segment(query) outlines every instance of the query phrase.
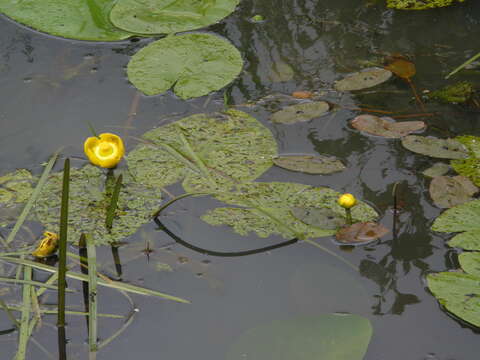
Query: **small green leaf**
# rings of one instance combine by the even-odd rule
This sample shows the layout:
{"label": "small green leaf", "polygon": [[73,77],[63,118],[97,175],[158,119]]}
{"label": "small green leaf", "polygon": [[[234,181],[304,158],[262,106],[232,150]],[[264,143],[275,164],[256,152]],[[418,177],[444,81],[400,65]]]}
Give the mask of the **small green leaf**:
{"label": "small green leaf", "polygon": [[402,145],[409,150],[413,152],[437,158],[458,159],[463,159],[468,157],[468,152],[466,147],[458,141],[454,139],[441,139],[433,137],[425,137],[413,135],[409,135],[402,138]]}
{"label": "small green leaf", "polygon": [[342,79],[335,82],[334,87],[337,91],[349,91],[360,90],[378,85],[390,79],[392,75],[391,71],[381,68],[369,68],[356,73],[351,74]]}
{"label": "small green leaf", "polygon": [[273,159],[274,165],[284,168],[288,170],[302,172],[310,174],[328,174],[344,170],[345,166],[338,160],[334,157],[321,155],[316,156],[308,155],[282,155],[284,156],[279,156]]}
{"label": "small green leaf", "polygon": [[271,121],[275,123],[287,124],[291,124],[299,122],[305,122],[321,116],[328,112],[330,108],[330,106],[327,102],[323,101],[316,102],[311,102],[298,104],[290,106],[273,114],[270,118]]}
{"label": "small green leaf", "polygon": [[451,167],[447,164],[439,162],[437,162],[427,169],[422,172],[424,176],[432,178],[438,176],[442,176],[449,172]]}

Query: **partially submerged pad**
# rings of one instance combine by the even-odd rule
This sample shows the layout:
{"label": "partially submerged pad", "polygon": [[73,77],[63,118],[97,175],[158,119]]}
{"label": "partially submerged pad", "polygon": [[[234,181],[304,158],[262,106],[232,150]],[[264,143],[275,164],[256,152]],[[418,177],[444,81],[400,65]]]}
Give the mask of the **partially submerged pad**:
{"label": "partially submerged pad", "polygon": [[436,176],[431,181],[429,189],[430,195],[436,206],[443,208],[449,208],[472,200],[472,195],[478,192],[478,188],[467,178],[463,176],[457,176],[453,177],[445,176]]}
{"label": "partially submerged pad", "polygon": [[[270,131],[258,121],[245,113],[235,110],[230,110],[224,113],[202,114],[196,114],[170,124],[149,131],[142,136],[147,143],[139,145],[127,155],[127,161],[131,172],[139,182],[150,186],[161,187],[169,185],[184,179],[183,185],[186,192],[199,191],[214,191],[208,176],[215,182],[218,189],[228,190],[235,184],[246,182],[254,180],[273,165],[272,158],[277,155],[277,145]],[[198,159],[195,161],[180,136],[182,135]],[[200,167],[202,163],[205,167],[206,175]],[[168,151],[166,145],[173,151]]]}
{"label": "partially submerged pad", "polygon": [[282,155],[284,156],[279,156],[273,159],[274,165],[293,171],[302,172],[310,174],[328,174],[344,170],[346,168],[341,161],[332,156],[318,155],[314,156],[310,155]]}
{"label": "partially submerged pad", "polygon": [[336,240],[342,244],[351,245],[361,245],[366,244],[379,238],[387,234],[389,230],[381,224],[373,222],[365,222],[361,223],[356,223],[347,227],[345,227],[338,231],[336,235]]}
{"label": "partially submerged pad", "polygon": [[319,101],[315,102],[310,102],[293,105],[285,108],[273,114],[270,118],[271,121],[275,123],[287,124],[291,124],[299,122],[305,122],[321,116],[328,112],[330,108],[330,106],[327,102],[323,101]]}
{"label": "partially submerged pad", "polygon": [[145,1],[131,0],[118,0],[111,10],[110,17],[113,24],[119,28],[130,32],[142,34],[166,34],[175,33],[193,30],[208,26],[217,22],[224,18],[234,11],[240,0],[149,0]]}
{"label": "partially submerged pad", "polygon": [[425,129],[426,125],[423,121],[419,121],[397,122],[393,119],[388,117],[380,117],[373,115],[360,115],[356,117],[351,121],[351,125],[355,128],[363,132],[373,135],[375,135],[387,138],[400,138],[414,132]]}
{"label": "partially submerged pad", "polygon": [[378,85],[390,79],[392,72],[388,70],[381,68],[370,68],[348,75],[344,78],[335,82],[334,87],[337,91],[349,91],[360,90]]}
{"label": "partially submerged pad", "polygon": [[0,0],[0,12],[17,21],[36,30],[57,36],[73,39],[99,41],[116,41],[128,38],[133,34],[124,31],[113,26],[108,18],[110,10],[115,2],[114,0],[4,0]]}
{"label": "partially submerged pad", "polygon": [[33,185],[36,180],[28,170],[20,169],[4,175],[0,177],[0,227],[5,226],[12,222],[15,222],[22,209],[25,202],[29,199],[33,192]]}
{"label": "partially submerged pad", "polygon": [[246,359],[257,360],[311,360],[315,359],[328,360],[362,360],[367,350],[373,331],[369,320],[361,316],[349,314],[325,314],[321,315],[311,315],[274,321],[261,324],[243,333],[231,347],[225,359],[230,360],[242,360]]}
{"label": "partially submerged pad", "polygon": [[[151,220],[152,213],[157,209],[161,199],[161,189],[147,186],[137,183],[127,177],[124,181],[119,197],[118,204],[111,233],[107,232],[105,225],[106,212],[110,202],[110,196],[106,196],[105,185],[105,172],[101,169],[88,164],[80,169],[72,169],[70,179],[70,192],[68,238],[69,242],[78,242],[81,234],[91,234],[96,244],[106,244],[119,241],[136,232],[139,227]],[[62,187],[62,172],[51,175],[36,203],[35,210],[36,219],[44,225],[47,230],[54,231],[58,228],[59,224]]]}
{"label": "partially submerged pad", "polygon": [[451,5],[456,2],[462,2],[465,0],[387,0],[387,7],[403,10],[422,10],[440,7],[443,7]]}
{"label": "partially submerged pad", "polygon": [[191,33],[176,36],[172,35],[154,42],[137,52],[130,60],[127,70],[128,77],[134,86],[147,95],[155,95],[160,94],[172,88],[176,95],[183,99],[187,99],[206,95],[213,91],[219,90],[234,80],[242,70],[243,61],[239,52],[230,42],[225,39],[215,35],[200,33]]}
{"label": "partially submerged pad", "polygon": [[433,137],[426,137],[414,135],[409,135],[402,138],[402,145],[409,150],[413,152],[437,158],[456,159],[463,159],[468,157],[467,148],[460,142],[454,139],[441,139]]}

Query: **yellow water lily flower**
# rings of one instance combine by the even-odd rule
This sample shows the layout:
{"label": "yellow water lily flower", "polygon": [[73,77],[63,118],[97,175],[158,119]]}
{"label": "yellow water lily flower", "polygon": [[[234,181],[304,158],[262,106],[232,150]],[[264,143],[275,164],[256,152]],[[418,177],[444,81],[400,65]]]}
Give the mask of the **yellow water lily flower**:
{"label": "yellow water lily flower", "polygon": [[45,231],[43,235],[44,236],[37,247],[32,253],[33,256],[40,258],[44,258],[53,255],[57,251],[59,238],[57,234],[49,231]]}
{"label": "yellow water lily flower", "polygon": [[103,133],[96,137],[91,137],[87,138],[84,144],[84,151],[92,164],[105,168],[114,168],[121,160],[125,152],[123,141],[119,136],[109,133]]}
{"label": "yellow water lily flower", "polygon": [[357,201],[353,194],[347,193],[345,193],[338,198],[338,204],[344,208],[347,209],[349,209],[356,205]]}

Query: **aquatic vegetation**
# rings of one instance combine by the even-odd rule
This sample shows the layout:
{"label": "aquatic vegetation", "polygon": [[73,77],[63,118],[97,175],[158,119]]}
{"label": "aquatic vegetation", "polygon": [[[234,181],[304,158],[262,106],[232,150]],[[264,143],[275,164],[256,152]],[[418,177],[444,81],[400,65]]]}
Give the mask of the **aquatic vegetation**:
{"label": "aquatic vegetation", "polygon": [[19,214],[21,205],[29,199],[33,192],[33,185],[37,180],[28,170],[20,169],[11,173],[3,175],[0,179],[0,227],[8,225],[8,223],[14,221]]}
{"label": "aquatic vegetation", "polygon": [[348,75],[344,78],[335,82],[333,87],[338,91],[351,91],[360,90],[376,86],[385,82],[391,78],[392,72],[389,70],[381,68],[368,68],[358,72]]}
{"label": "aquatic vegetation", "polygon": [[344,170],[346,168],[341,161],[332,156],[320,155],[312,156],[314,155],[281,155],[273,158],[273,163],[277,166],[288,170],[312,174],[328,174]]}
{"label": "aquatic vegetation", "polygon": [[127,72],[130,81],[141,91],[147,95],[154,95],[162,93],[173,87],[173,91],[182,99],[188,99],[194,97],[202,96],[226,86],[238,76],[243,66],[243,61],[239,52],[229,41],[214,35],[202,33],[191,33],[179,35],[173,35],[154,42],[143,48],[133,56],[128,65]]}
{"label": "aquatic vegetation", "polygon": [[465,145],[456,139],[441,139],[433,137],[426,137],[414,135],[409,135],[402,138],[402,145],[409,150],[413,152],[437,158],[456,159],[464,159],[468,157],[468,151]]}
{"label": "aquatic vegetation", "polygon": [[422,10],[440,7],[443,7],[451,5],[456,2],[463,2],[466,0],[387,0],[387,6],[393,8],[403,10]]}
{"label": "aquatic vegetation", "polygon": [[480,186],[480,137],[470,136],[459,136],[454,139],[459,142],[465,146],[468,152],[468,156],[463,159],[456,159],[451,161],[451,165],[456,172],[472,180],[475,185]]}
{"label": "aquatic vegetation", "polygon": [[480,190],[467,178],[463,176],[456,176],[452,177],[446,176],[435,176],[430,183],[429,192],[436,206],[443,208],[449,208],[466,202],[472,200],[472,196]]}
{"label": "aquatic vegetation", "polygon": [[352,127],[366,133],[387,138],[400,138],[415,132],[423,130],[426,128],[426,124],[422,121],[395,122],[394,119],[387,117],[380,117],[372,115],[359,115],[352,120],[351,123]]}
{"label": "aquatic vegetation", "polygon": [[308,102],[289,106],[279,111],[274,113],[270,118],[271,121],[275,123],[288,124],[293,124],[298,122],[302,122],[309,121],[324,115],[330,110],[330,106],[328,102],[322,101],[317,101],[313,102]]}
{"label": "aquatic vegetation", "polygon": [[441,89],[432,92],[427,94],[427,97],[434,100],[445,103],[464,103],[470,100],[475,90],[473,86],[470,82],[464,81],[455,84],[449,85]]}
{"label": "aquatic vegetation", "polygon": [[97,136],[87,138],[84,144],[84,151],[92,164],[105,168],[114,168],[122,159],[125,153],[124,145],[122,139],[117,135],[109,133],[103,133]]}
{"label": "aquatic vegetation", "polygon": [[350,209],[351,208],[357,204],[357,200],[356,199],[353,195],[349,193],[345,193],[340,196],[337,201],[340,206],[346,209]]}

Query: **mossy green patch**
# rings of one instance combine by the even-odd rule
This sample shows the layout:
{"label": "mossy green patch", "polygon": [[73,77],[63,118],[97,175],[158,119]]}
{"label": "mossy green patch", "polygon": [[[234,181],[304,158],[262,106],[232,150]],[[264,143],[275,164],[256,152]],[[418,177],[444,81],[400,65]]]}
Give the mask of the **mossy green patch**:
{"label": "mossy green patch", "polygon": [[9,223],[15,220],[19,213],[23,204],[29,199],[33,191],[33,185],[37,179],[27,170],[23,169],[20,169],[0,177],[0,227],[5,226]]}
{"label": "mossy green patch", "polygon": [[431,92],[427,96],[431,99],[433,99],[443,103],[463,103],[469,100],[472,96],[474,92],[474,86],[469,82],[463,81],[465,82],[461,82],[447,86],[439,90]]}
{"label": "mossy green patch", "polygon": [[454,139],[463,144],[468,150],[468,157],[465,159],[459,159],[451,160],[451,165],[456,172],[470,179],[475,185],[480,186],[480,137],[470,136],[459,136]]}
{"label": "mossy green patch", "polygon": [[404,10],[422,10],[440,7],[443,7],[451,5],[455,2],[462,2],[465,0],[387,0],[387,6],[391,8],[399,9]]}

